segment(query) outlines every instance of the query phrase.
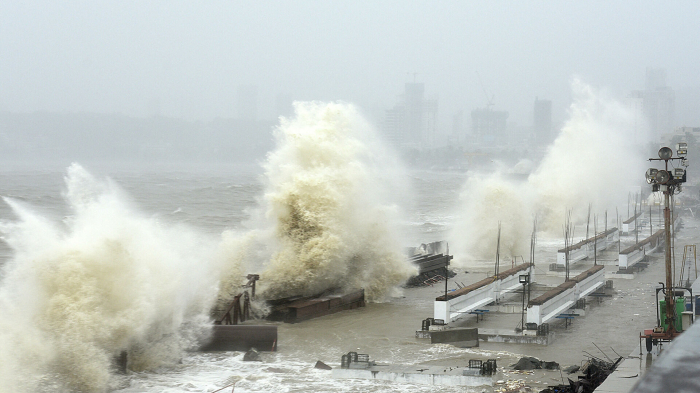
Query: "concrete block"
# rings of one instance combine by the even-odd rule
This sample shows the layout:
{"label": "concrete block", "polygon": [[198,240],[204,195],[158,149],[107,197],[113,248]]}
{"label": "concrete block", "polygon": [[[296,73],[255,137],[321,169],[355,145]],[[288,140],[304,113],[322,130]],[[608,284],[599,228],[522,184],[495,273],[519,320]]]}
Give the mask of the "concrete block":
{"label": "concrete block", "polygon": [[455,328],[441,331],[435,331],[431,332],[431,343],[442,343],[451,344],[455,346],[463,348],[478,347],[479,338],[478,329],[476,328]]}
{"label": "concrete block", "polygon": [[277,339],[277,326],[271,325],[214,325],[212,331],[211,337],[200,347],[199,351],[246,351],[252,348],[255,348],[260,351],[276,351]]}
{"label": "concrete block", "polygon": [[415,337],[421,339],[430,339],[431,335],[431,333],[430,331],[426,331],[418,330],[420,331],[416,331]]}

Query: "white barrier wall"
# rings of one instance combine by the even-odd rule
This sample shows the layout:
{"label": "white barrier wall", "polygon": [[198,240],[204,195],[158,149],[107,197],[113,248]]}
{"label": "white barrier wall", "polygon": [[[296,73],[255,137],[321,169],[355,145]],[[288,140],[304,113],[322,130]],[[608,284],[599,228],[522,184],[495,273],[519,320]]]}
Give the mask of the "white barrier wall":
{"label": "white barrier wall", "polygon": [[[499,275],[500,278],[492,282],[476,288],[458,296],[449,295],[447,301],[443,300],[436,300],[434,304],[434,318],[443,320],[447,323],[452,322],[468,314],[474,310],[500,300],[504,298],[506,294],[515,290],[523,286],[519,282],[519,275],[530,274],[530,266],[524,267],[509,275]],[[530,275],[531,282],[534,282],[534,276]]]}
{"label": "white barrier wall", "polygon": [[605,284],[605,269],[600,269],[600,270],[578,281],[575,288],[577,300],[585,297],[594,292]]}
{"label": "white barrier wall", "polygon": [[629,223],[623,223],[622,228],[622,233],[627,234],[631,233],[632,232],[636,229],[635,221],[633,221]]}
{"label": "white barrier wall", "polygon": [[594,237],[582,241],[574,245],[567,248],[558,250],[557,255],[557,265],[561,267],[566,266],[566,252],[568,249],[569,255],[569,263],[571,264],[587,258],[594,257],[596,253],[605,250],[615,244],[619,241],[619,232],[616,227],[611,229]]}
{"label": "white barrier wall", "polygon": [[[582,247],[575,249],[569,251],[569,263],[571,264],[587,258],[589,257],[589,251],[587,246],[583,245]],[[566,250],[558,250],[557,255],[557,266],[566,266]]]}
{"label": "white barrier wall", "polygon": [[619,253],[618,265],[619,269],[626,269],[634,266],[637,262],[641,261],[645,257],[646,253],[653,251],[653,247],[651,250],[644,249],[647,247],[642,247],[625,254]]}
{"label": "white barrier wall", "polygon": [[618,269],[627,269],[633,266],[644,258],[647,254],[655,251],[658,247],[662,245],[664,238],[664,230],[660,229],[655,234],[624,250],[620,251],[618,259]]}
{"label": "white barrier wall", "polygon": [[575,291],[573,287],[565,290],[548,301],[540,305],[530,305],[527,309],[527,323],[536,323],[538,326],[549,321],[558,315],[571,308],[576,303]]}
{"label": "white barrier wall", "polygon": [[634,216],[623,222],[622,227],[622,233],[624,234],[628,234],[636,230],[636,221],[637,219],[641,219],[643,215],[643,212],[639,212],[636,216]]}
{"label": "white barrier wall", "polygon": [[554,295],[546,293],[542,297],[550,297],[540,304],[536,304],[538,299],[533,300],[528,306],[527,313],[527,323],[534,323],[538,325],[545,323],[571,308],[575,304],[577,300],[584,298],[604,285],[605,281],[605,269],[599,265],[588,270],[570,281],[551,291],[553,293],[560,292]]}

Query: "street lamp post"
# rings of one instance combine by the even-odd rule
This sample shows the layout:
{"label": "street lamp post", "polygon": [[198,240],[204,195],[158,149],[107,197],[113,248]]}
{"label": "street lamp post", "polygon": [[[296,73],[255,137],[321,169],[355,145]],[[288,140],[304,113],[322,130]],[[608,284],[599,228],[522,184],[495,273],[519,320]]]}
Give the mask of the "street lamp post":
{"label": "street lamp post", "polygon": [[665,260],[666,282],[665,300],[666,306],[666,320],[668,327],[666,333],[672,336],[676,331],[675,327],[676,311],[673,284],[671,253],[671,225],[670,196],[677,192],[681,192],[681,183],[686,182],[686,171],[682,168],[676,168],[673,172],[669,171],[669,161],[676,160],[680,160],[683,167],[687,167],[688,165],[686,157],[687,153],[687,143],[679,143],[677,146],[677,157],[673,157],[673,151],[667,147],[663,147],[658,151],[659,159],[650,158],[649,161],[664,161],[664,169],[660,170],[653,168],[648,169],[646,173],[646,179],[647,183],[652,185],[652,191],[662,191],[664,196],[664,208]]}
{"label": "street lamp post", "polygon": [[524,321],[525,301],[525,291],[526,287],[528,284],[530,279],[530,275],[528,274],[522,274],[524,275],[519,275],[519,282],[523,285],[522,298],[521,319],[521,327],[524,332],[525,329]]}

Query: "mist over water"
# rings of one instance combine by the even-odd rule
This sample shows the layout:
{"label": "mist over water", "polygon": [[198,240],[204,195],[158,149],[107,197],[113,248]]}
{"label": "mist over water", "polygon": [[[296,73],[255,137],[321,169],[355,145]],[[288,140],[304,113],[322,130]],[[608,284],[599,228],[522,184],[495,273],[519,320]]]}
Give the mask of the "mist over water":
{"label": "mist over water", "polygon": [[73,213],[61,223],[50,222],[15,200],[5,199],[19,218],[18,222],[2,222],[3,238],[13,250],[13,257],[3,268],[3,279],[0,292],[0,392],[34,391],[42,387],[56,390],[98,392],[109,388],[113,357],[122,351],[128,351],[130,370],[146,370],[179,361],[183,350],[196,344],[197,339],[207,332],[209,310],[216,292],[216,271],[214,265],[216,244],[185,227],[165,227],[153,218],[146,217],[132,208],[118,187],[109,181],[98,181],[76,163],[67,170],[65,198]]}
{"label": "mist over water", "polygon": [[373,130],[354,106],[343,103],[296,102],[294,119],[283,119],[276,131],[276,149],[268,155],[265,165],[265,193],[260,205],[258,229],[254,234],[255,251],[249,246],[243,252],[254,253],[257,261],[262,260],[261,284],[263,296],[270,298],[315,294],[333,288],[344,290],[363,287],[369,300],[380,300],[416,271],[402,254],[397,224],[400,212],[399,206],[391,202],[392,193],[400,193],[406,177],[389,149],[382,144]]}
{"label": "mist over water", "polygon": [[607,208],[609,219],[614,220],[616,206],[624,206],[630,187],[638,185],[642,178],[646,161],[642,144],[647,141],[646,127],[637,121],[633,110],[604,91],[596,89],[576,79],[572,83],[574,101],[569,110],[570,117],[540,163],[525,182],[517,183],[505,179],[503,169],[487,175],[472,172],[465,184],[460,199],[459,218],[451,236],[451,243],[456,247],[457,263],[466,264],[469,260],[490,259],[495,258],[498,235],[498,221],[502,224],[500,253],[503,258],[528,255],[530,234],[536,216],[539,229],[551,236],[561,237],[566,214],[570,209],[574,223],[586,223],[589,203],[592,207],[592,214],[598,215],[599,229],[604,226],[604,213]]}

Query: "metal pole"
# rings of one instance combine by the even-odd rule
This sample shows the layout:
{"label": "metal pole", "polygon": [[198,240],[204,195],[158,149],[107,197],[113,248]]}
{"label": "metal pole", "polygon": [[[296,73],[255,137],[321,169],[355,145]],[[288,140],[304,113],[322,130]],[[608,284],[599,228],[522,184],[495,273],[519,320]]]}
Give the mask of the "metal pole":
{"label": "metal pole", "polygon": [[671,240],[670,225],[671,221],[669,203],[671,187],[667,186],[664,192],[664,213],[665,235],[665,259],[666,281],[666,292],[665,296],[666,304],[666,321],[668,325],[667,333],[675,333],[675,299],[672,287],[672,277],[671,248]]}
{"label": "metal pole", "polygon": [[499,220],[498,225],[498,232],[497,245],[496,260],[494,273],[495,279],[498,279],[499,272],[500,258],[500,245],[501,227],[501,223]]}
{"label": "metal pole", "polygon": [[448,300],[447,298],[448,286],[449,271],[448,268],[450,260],[449,249],[449,244],[447,244],[445,255],[445,299],[446,305]]}
{"label": "metal pole", "polygon": [[597,222],[597,218],[594,214],[594,265],[597,265]]}
{"label": "metal pole", "polygon": [[637,206],[635,201],[634,216],[635,235],[635,244],[637,244],[639,243],[638,239],[639,229],[638,231],[637,218]]}
{"label": "metal pole", "polygon": [[523,331],[525,330],[524,321],[525,300],[525,290],[527,283],[523,283],[522,301],[521,316],[521,327]]}
{"label": "metal pole", "polygon": [[449,257],[446,257],[445,272],[445,302],[449,301],[448,300],[447,298],[448,286],[448,279],[449,275],[448,270]]}

